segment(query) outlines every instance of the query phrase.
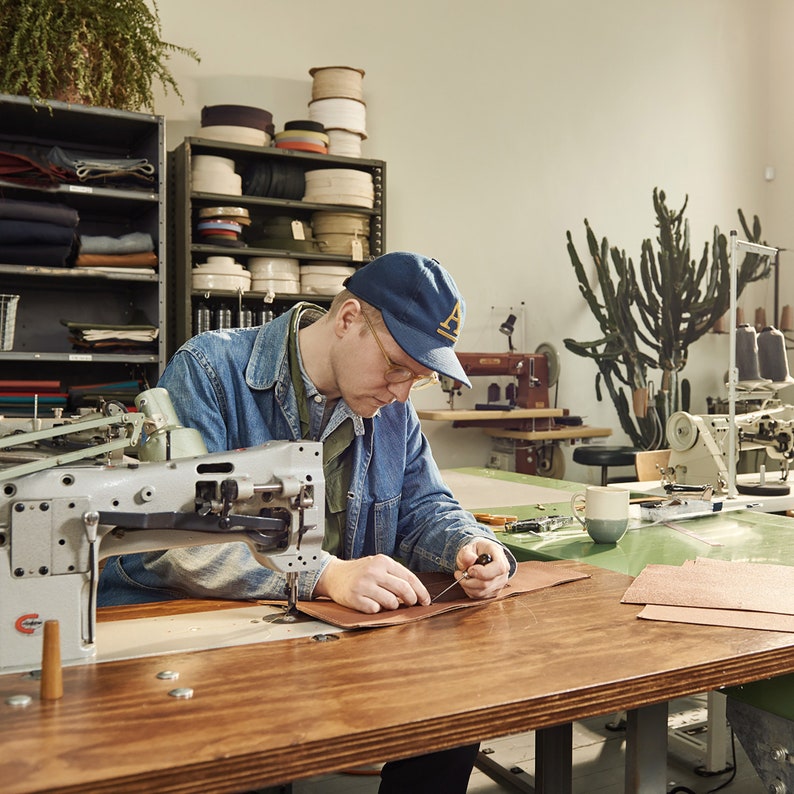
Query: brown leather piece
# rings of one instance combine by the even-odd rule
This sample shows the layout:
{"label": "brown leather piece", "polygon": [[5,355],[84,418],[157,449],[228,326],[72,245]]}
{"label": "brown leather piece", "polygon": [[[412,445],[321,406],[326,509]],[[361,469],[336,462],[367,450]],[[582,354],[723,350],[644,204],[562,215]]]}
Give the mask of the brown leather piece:
{"label": "brown leather piece", "polygon": [[[475,600],[468,598],[461,588],[452,588],[435,603],[428,606],[414,606],[373,614],[364,614],[326,599],[299,602],[298,608],[304,614],[342,628],[371,628],[403,624],[424,619],[455,610],[485,606],[499,600],[590,577],[586,574],[538,561],[518,562],[517,571],[495,599]],[[432,598],[451,584],[454,577],[443,573],[420,573],[419,577],[427,588]],[[279,601],[265,601],[270,604],[284,604]]]}

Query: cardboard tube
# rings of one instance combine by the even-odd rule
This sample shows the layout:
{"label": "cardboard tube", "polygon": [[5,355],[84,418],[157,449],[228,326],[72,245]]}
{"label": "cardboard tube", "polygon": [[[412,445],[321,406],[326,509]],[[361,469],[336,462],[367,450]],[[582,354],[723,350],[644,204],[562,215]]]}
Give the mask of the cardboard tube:
{"label": "cardboard tube", "polygon": [[59,621],[55,620],[46,620],[44,626],[40,694],[41,700],[57,700],[63,696],[63,683],[61,661]]}
{"label": "cardboard tube", "polygon": [[794,320],[792,316],[792,307],[789,305],[784,305],[782,309],[780,321],[780,330],[787,332],[794,330]]}

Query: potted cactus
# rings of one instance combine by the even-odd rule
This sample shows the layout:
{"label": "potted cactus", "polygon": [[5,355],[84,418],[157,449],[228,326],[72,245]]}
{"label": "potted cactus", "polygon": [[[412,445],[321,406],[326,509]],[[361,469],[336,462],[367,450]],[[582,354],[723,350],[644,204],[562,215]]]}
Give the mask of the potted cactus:
{"label": "potted cactus", "polygon": [[[593,359],[597,364],[596,393],[600,402],[604,385],[619,415],[621,427],[637,448],[650,449],[666,446],[665,429],[666,419],[681,407],[682,389],[678,379],[687,362],[689,347],[725,315],[730,303],[730,266],[727,240],[715,225],[710,254],[708,241],[699,260],[691,258],[689,226],[684,216],[688,197],[680,210],[668,209],[665,193],[657,188],[652,194],[658,229],[658,255],[650,238],[642,242],[639,269],[625,251],[610,246],[606,237],[599,243],[586,218],[585,222],[588,250],[595,266],[597,283],[592,285],[568,230],[567,249],[583,295],[600,328],[601,336],[590,342],[564,338],[565,347],[577,355]],[[737,286],[739,294],[747,284],[768,277],[772,264],[767,257],[747,253],[737,271]],[[760,243],[761,228],[757,215],[750,230],[741,209],[738,213],[746,240]],[[653,372],[657,371],[659,387],[655,393],[649,393]]]}

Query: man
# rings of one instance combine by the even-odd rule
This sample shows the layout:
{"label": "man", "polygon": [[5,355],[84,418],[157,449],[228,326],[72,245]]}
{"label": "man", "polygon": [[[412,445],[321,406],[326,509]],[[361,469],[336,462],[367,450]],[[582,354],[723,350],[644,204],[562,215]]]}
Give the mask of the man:
{"label": "man", "polygon": [[[366,613],[431,602],[429,593],[414,572],[453,571],[470,598],[496,597],[515,568],[515,560],[490,532],[461,508],[443,482],[408,396],[413,388],[435,382],[439,373],[471,386],[453,350],[465,315],[464,303],[451,276],[434,260],[409,252],[395,252],[371,261],[351,276],[327,313],[310,304],[300,304],[262,328],[206,332],[189,340],[172,358],[158,385],[167,389],[181,422],[199,429],[210,452],[255,446],[276,439],[322,441],[326,497],[324,549],[329,553],[320,572],[301,574],[299,599],[327,596],[338,603]],[[284,598],[284,577],[258,564],[244,544],[236,543],[121,556],[108,561],[100,579],[99,604],[129,603],[175,597]],[[385,765],[380,792],[465,792],[477,745]],[[489,565],[474,565],[483,552],[494,558]]]}

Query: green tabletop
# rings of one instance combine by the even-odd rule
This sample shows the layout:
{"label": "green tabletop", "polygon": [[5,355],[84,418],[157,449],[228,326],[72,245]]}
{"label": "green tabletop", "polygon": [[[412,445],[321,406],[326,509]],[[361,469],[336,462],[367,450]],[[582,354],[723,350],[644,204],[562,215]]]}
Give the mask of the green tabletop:
{"label": "green tabletop", "polygon": [[[794,565],[794,518],[744,509],[720,513],[707,517],[673,522],[697,538],[667,526],[642,524],[639,520],[631,522],[629,531],[618,544],[596,544],[577,523],[559,531],[534,535],[497,532],[497,537],[511,550],[518,560],[577,560],[636,577],[648,564],[678,565],[700,557],[749,562]],[[460,469],[467,473],[515,483],[522,483],[559,492],[559,501],[546,500],[542,505],[498,505],[498,512],[514,514],[520,518],[530,518],[542,515],[572,515],[570,500],[572,494],[584,489],[585,485],[564,481],[556,481],[536,476],[476,469]],[[788,719],[794,719],[794,674],[767,681],[762,681],[729,689],[726,693]],[[494,505],[486,505],[470,508],[475,512],[497,512]]]}
{"label": "green tabletop", "polygon": [[[681,565],[684,561],[702,557],[750,562],[794,565],[794,520],[789,517],[743,509],[719,513],[703,518],[674,521],[682,530],[660,525],[652,526],[637,519],[632,521],[624,538],[617,544],[596,544],[577,523],[557,531],[535,535],[497,532],[497,536],[514,554],[518,560],[577,560],[636,577],[647,564]],[[559,500],[545,499],[543,504],[505,505],[484,504],[468,508],[475,512],[495,512],[529,518],[545,515],[572,515],[570,499],[573,494],[584,489],[584,484],[495,470],[470,468],[455,470],[496,480],[527,484],[558,492]],[[692,533],[698,537],[693,537],[680,530]]]}

